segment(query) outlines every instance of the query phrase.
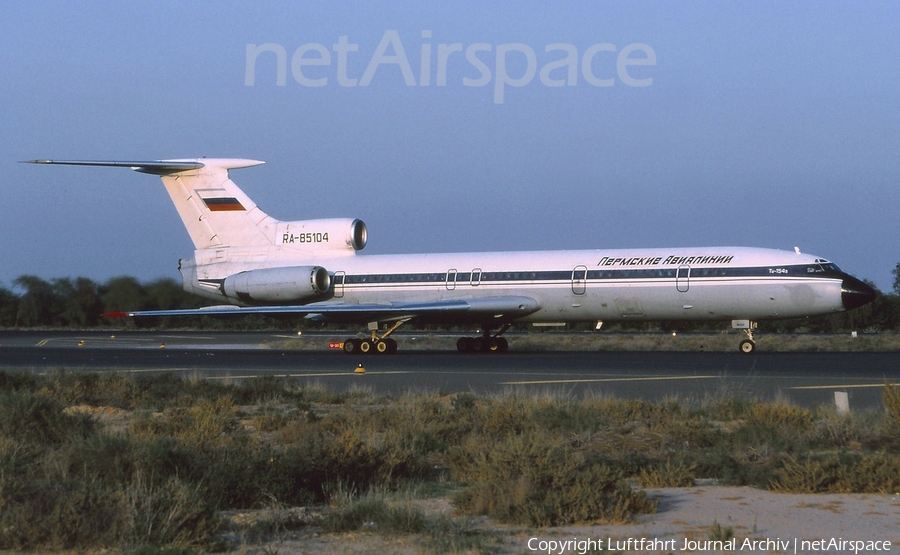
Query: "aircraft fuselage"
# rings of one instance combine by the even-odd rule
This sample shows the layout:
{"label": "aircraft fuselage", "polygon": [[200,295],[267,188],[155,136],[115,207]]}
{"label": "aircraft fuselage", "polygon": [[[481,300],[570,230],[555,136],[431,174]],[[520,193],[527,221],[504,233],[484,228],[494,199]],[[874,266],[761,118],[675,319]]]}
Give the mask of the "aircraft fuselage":
{"label": "aircraft fuselage", "polygon": [[[836,265],[815,256],[780,250],[742,247],[708,247],[698,248],[543,251],[342,256],[311,259],[318,266],[326,269],[331,277],[330,288],[315,300],[349,305],[393,302],[399,298],[411,302],[517,295],[533,298],[541,308],[516,320],[547,323],[581,321],[770,319],[829,314],[855,307],[852,290],[859,289],[860,282],[839,270]],[[257,255],[248,255],[246,261],[235,255],[222,265],[206,262],[198,250],[201,266],[181,261],[185,287],[192,292],[215,300],[246,306],[269,304],[252,298],[227,299],[221,290],[221,281],[228,276],[261,268],[261,264],[275,268],[290,268],[290,256],[273,252],[263,261]],[[328,319],[342,321],[361,320],[336,314]]]}

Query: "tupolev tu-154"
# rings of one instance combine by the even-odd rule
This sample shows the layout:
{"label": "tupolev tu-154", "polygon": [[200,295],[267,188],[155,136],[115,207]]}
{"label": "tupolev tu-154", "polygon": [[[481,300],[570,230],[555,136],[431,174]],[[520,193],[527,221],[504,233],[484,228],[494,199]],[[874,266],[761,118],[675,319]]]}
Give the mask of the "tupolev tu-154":
{"label": "tupolev tu-154", "polygon": [[758,321],[832,314],[865,305],[875,299],[875,290],[826,259],[794,250],[740,247],[664,248],[376,255],[359,255],[367,241],[367,228],[360,219],[277,220],[264,213],[229,177],[230,170],[263,164],[257,160],[203,158],[153,161],[91,161],[33,160],[28,163],[122,167],[160,176],[195,247],[193,256],[179,260],[184,290],[221,304],[197,309],[137,311],[108,315],[133,317],[256,314],[295,314],[320,322],[366,325],[370,338],[348,338],[342,345],[346,353],[393,353],[398,347],[391,334],[408,321],[479,326],[482,334],[457,340],[460,352],[504,352],[509,346],[502,334],[517,322],[544,324],[579,322],[605,322],[629,320],[727,321],[747,334],[738,347],[743,354],[755,352],[753,333]]}

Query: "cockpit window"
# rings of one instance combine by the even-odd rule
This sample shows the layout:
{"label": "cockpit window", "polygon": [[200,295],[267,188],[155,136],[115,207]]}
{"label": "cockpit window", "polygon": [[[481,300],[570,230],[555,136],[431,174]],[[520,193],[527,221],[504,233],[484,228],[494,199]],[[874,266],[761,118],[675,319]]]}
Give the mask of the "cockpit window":
{"label": "cockpit window", "polygon": [[811,264],[807,266],[806,271],[807,274],[819,274],[823,273],[834,274],[841,272],[837,265],[829,262],[826,262],[821,264]]}

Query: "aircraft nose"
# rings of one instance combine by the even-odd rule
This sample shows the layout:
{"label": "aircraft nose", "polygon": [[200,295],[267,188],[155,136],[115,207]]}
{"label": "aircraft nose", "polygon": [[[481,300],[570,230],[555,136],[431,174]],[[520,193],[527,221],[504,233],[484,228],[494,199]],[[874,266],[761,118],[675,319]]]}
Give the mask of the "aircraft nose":
{"label": "aircraft nose", "polygon": [[876,296],[875,290],[860,280],[846,274],[843,279],[841,288],[842,302],[846,310],[850,310],[867,304],[873,301]]}

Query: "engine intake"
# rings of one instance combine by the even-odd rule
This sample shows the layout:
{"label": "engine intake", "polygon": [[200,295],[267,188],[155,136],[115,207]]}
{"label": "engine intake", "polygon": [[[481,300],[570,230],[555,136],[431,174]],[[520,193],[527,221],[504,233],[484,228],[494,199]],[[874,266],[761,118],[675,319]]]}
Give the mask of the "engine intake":
{"label": "engine intake", "polygon": [[346,250],[358,251],[363,249],[367,242],[367,229],[365,223],[358,219],[322,219],[318,220],[307,220],[278,223],[275,232],[275,242],[277,246],[307,251]]}
{"label": "engine intake", "polygon": [[246,304],[263,304],[293,302],[300,303],[323,299],[331,290],[331,277],[325,268],[318,266],[297,266],[244,271],[225,278],[222,288],[225,294]]}

